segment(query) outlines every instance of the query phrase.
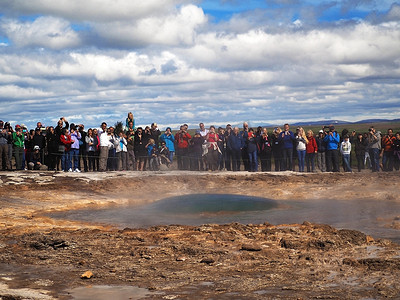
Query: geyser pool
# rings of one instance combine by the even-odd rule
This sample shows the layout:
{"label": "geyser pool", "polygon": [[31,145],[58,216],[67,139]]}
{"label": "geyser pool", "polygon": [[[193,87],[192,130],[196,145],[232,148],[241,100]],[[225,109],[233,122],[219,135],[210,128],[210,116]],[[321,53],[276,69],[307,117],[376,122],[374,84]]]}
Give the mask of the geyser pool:
{"label": "geyser pool", "polygon": [[224,194],[192,194],[167,198],[145,205],[115,206],[104,209],[90,209],[71,211],[51,214],[54,218],[66,218],[75,220],[113,224],[122,227],[144,227],[158,225],[168,225],[172,224],[189,225],[199,225],[207,223],[214,223],[221,224],[233,222],[245,222],[249,223],[254,220],[254,216],[278,207],[278,203],[274,200],[258,197]]}
{"label": "geyser pool", "polygon": [[175,224],[195,226],[208,223],[223,224],[235,222],[246,224],[258,224],[266,222],[273,224],[281,224],[302,223],[306,221],[331,225],[339,229],[343,228],[359,230],[374,237],[387,238],[400,243],[400,235],[398,230],[390,228],[391,223],[400,210],[400,203],[395,202],[363,199],[331,200],[327,199],[307,200],[277,201],[259,197],[224,194],[189,194],[185,195],[167,198],[151,203],[143,205],[125,205],[108,207],[103,209],[89,209],[72,211],[50,214],[55,218],[101,223],[116,225],[120,228],[129,227],[144,227]]}

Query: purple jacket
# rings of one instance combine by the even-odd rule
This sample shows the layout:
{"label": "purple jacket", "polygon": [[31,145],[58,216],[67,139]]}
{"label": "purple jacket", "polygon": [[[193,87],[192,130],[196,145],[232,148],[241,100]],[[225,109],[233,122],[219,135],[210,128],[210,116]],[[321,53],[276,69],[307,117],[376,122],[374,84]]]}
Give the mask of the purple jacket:
{"label": "purple jacket", "polygon": [[79,132],[75,131],[74,133],[71,133],[71,139],[72,143],[71,145],[71,149],[78,149],[79,151],[79,141],[81,138],[81,136]]}

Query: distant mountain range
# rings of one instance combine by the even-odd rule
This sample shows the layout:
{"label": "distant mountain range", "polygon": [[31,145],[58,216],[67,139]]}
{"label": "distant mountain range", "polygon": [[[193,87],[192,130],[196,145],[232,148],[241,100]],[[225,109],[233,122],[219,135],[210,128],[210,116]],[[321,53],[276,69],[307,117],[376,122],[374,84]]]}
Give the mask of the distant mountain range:
{"label": "distant mountain range", "polygon": [[400,122],[400,119],[391,119],[393,120],[385,119],[368,119],[359,121],[355,122],[352,122],[340,120],[323,120],[311,122],[297,122],[290,125],[296,126],[305,125],[310,126],[327,125],[334,124],[332,125],[352,124],[361,124],[372,123],[391,122]]}

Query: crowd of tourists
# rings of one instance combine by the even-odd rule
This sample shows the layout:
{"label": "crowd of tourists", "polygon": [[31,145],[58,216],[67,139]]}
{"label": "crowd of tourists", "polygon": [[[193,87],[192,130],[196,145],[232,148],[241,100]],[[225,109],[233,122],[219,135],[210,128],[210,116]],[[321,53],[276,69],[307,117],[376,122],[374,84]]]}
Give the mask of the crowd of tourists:
{"label": "crowd of tourists", "polygon": [[338,172],[342,169],[346,172],[352,172],[352,160],[357,159],[357,170],[370,169],[374,172],[400,170],[400,133],[394,134],[391,128],[384,135],[372,127],[365,133],[350,132],[345,129],[339,134],[332,125],[323,127],[318,133],[298,127],[293,133],[288,123],[281,128],[276,126],[271,133],[265,128],[259,127],[254,130],[245,121],[242,128],[233,127],[229,124],[224,128],[207,127],[201,122],[198,128],[189,133],[187,124],[182,125],[175,134],[169,126],[162,133],[155,122],[144,128],[135,126],[135,120],[132,113],[128,113],[125,124],[121,122],[109,127],[104,121],[99,128],[90,128],[86,130],[83,124],[70,124],[64,117],[60,118],[55,126],[44,127],[39,121],[35,129],[29,129],[23,124],[12,126],[7,122],[0,121],[0,154],[2,170],[24,170],[28,169],[72,172],[113,171],[139,171],[175,168],[179,170],[208,171],[236,171],[243,170],[251,172],[261,171]]}

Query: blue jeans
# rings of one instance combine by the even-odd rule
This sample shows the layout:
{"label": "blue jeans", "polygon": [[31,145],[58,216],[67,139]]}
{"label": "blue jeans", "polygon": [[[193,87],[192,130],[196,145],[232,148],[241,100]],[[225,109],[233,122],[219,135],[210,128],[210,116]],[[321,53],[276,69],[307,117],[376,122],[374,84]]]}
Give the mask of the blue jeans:
{"label": "blue jeans", "polygon": [[249,171],[257,172],[258,170],[258,164],[257,151],[253,151],[255,152],[250,152],[248,153],[249,161]]}
{"label": "blue jeans", "polygon": [[299,151],[298,149],[297,154],[298,152],[298,158],[299,172],[304,172],[305,160],[305,158],[306,150],[303,150]]}
{"label": "blue jeans", "polygon": [[171,164],[172,164],[174,155],[174,151],[170,151],[169,154],[169,159]]}
{"label": "blue jeans", "polygon": [[379,154],[380,150],[376,148],[371,148],[370,150],[369,148],[369,153],[372,167],[372,171],[375,172],[376,172],[380,170],[379,161],[380,159]]}
{"label": "blue jeans", "polygon": [[77,149],[71,148],[70,152],[71,158],[71,162],[70,169],[72,165],[72,158],[74,162],[74,167],[73,169],[75,170],[79,168],[79,149]]}
{"label": "blue jeans", "polygon": [[350,154],[343,154],[343,162],[345,166],[346,170],[346,172],[352,172],[352,170],[350,164]]}
{"label": "blue jeans", "polygon": [[287,170],[292,171],[293,153],[293,148],[285,148],[287,149],[282,149],[282,171],[286,171]]}
{"label": "blue jeans", "polygon": [[382,160],[382,164],[384,169],[384,171],[393,171],[393,166],[394,156],[393,152],[388,151],[384,151],[383,154]]}
{"label": "blue jeans", "polygon": [[72,162],[71,159],[71,155],[70,151],[65,151],[62,156],[61,159],[61,169],[65,171],[66,173],[71,167]]}

